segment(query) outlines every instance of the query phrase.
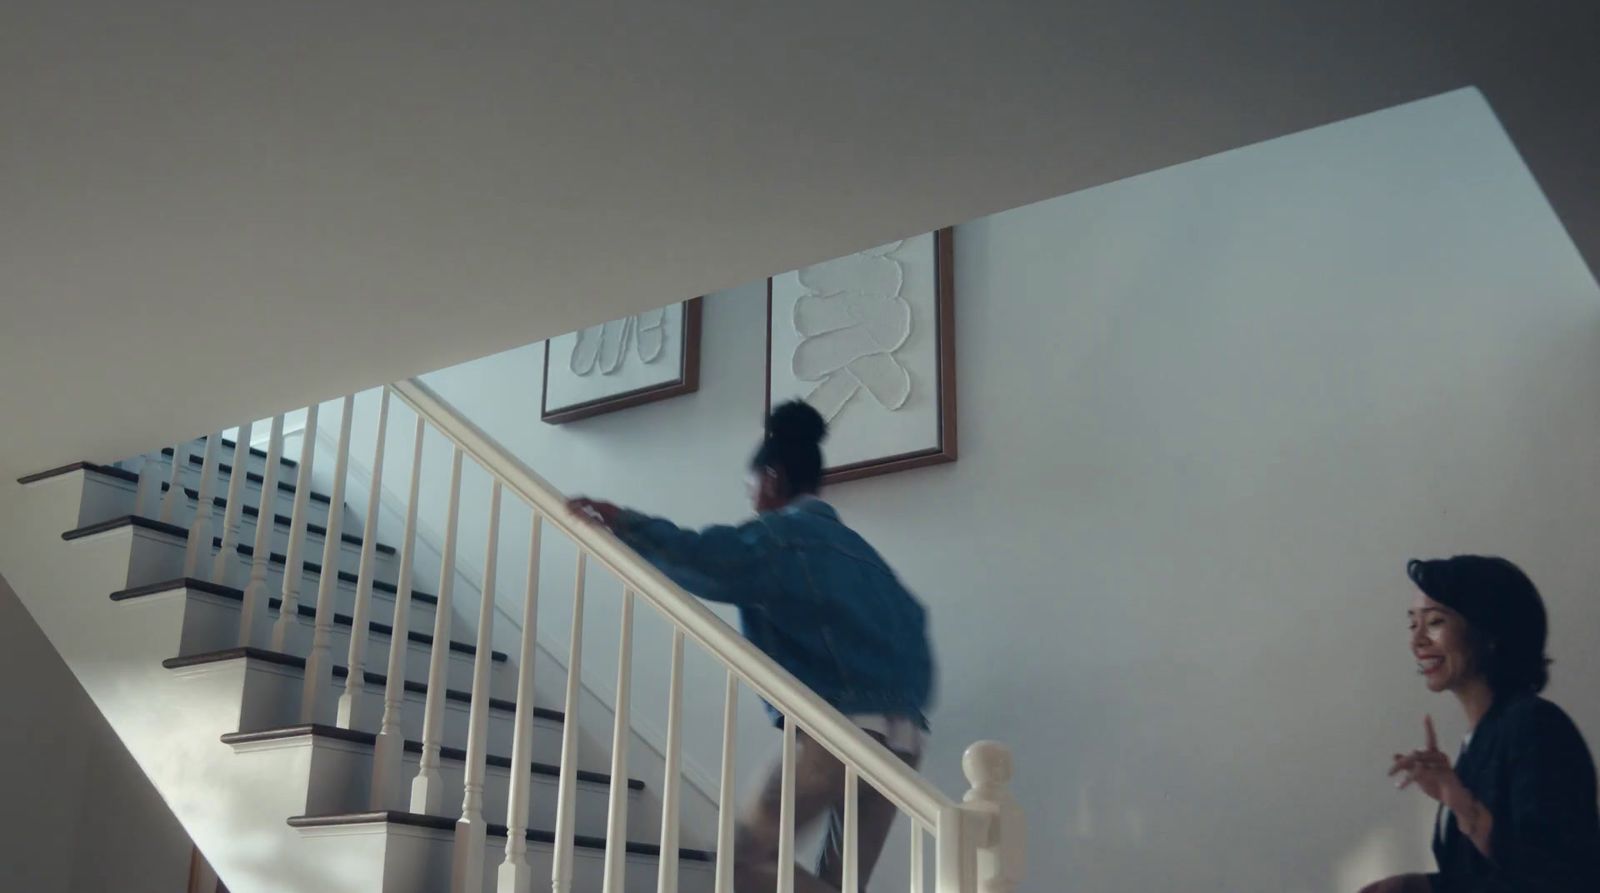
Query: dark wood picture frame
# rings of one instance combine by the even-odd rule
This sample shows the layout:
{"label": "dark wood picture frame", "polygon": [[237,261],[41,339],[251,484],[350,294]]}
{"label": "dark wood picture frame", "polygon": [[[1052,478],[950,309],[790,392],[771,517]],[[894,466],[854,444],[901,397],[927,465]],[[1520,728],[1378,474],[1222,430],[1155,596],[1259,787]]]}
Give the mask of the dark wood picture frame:
{"label": "dark wood picture frame", "polygon": [[550,364],[551,343],[548,339],[544,344],[543,377],[541,385],[541,420],[550,424],[561,424],[696,392],[699,386],[702,328],[702,296],[683,302],[683,345],[678,379],[564,407],[554,411],[548,410],[548,388]]}
{"label": "dark wood picture frame", "polygon": [[[823,483],[827,485],[956,461],[958,456],[955,296],[953,269],[954,227],[948,227],[934,232],[935,331],[938,442],[932,447],[823,469]],[[767,317],[764,413],[770,413],[772,406],[772,280],[769,276],[766,285]]]}

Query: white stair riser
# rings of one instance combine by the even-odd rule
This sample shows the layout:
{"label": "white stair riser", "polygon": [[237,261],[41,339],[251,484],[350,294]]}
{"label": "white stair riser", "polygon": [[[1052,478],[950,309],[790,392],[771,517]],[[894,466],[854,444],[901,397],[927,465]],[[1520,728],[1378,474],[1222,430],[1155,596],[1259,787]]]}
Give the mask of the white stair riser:
{"label": "white stair riser", "polygon": [[[297,480],[294,474],[281,471],[275,486],[275,497],[272,503],[274,513],[291,517],[293,512],[294,492],[282,489],[282,485],[296,486]],[[213,481],[210,495],[213,500],[212,506],[219,519],[224,508],[216,505],[214,500],[226,497],[231,475],[219,473]],[[326,524],[330,504],[315,499],[307,499],[308,518],[313,524]],[[243,489],[242,504],[257,508],[261,507],[261,483],[247,480]],[[180,473],[181,486],[198,492],[201,468],[195,465],[184,468]],[[152,468],[159,482],[165,484],[170,478],[170,465],[163,461],[146,465],[136,473],[143,474],[143,468]],[[185,526],[193,519],[195,500],[186,496],[179,505],[177,512]],[[354,532],[360,529],[362,520],[346,507],[343,523],[347,532]],[[122,514],[132,513],[133,505],[131,499]],[[142,513],[152,515],[151,507],[145,506]]]}
{"label": "white stair riser", "polygon": [[[470,704],[446,698],[441,744],[448,747],[466,748]],[[562,723],[537,717],[534,726],[534,761],[559,765]],[[509,755],[512,747],[514,716],[510,710],[490,709],[488,720],[487,750],[492,753]],[[407,690],[401,728],[407,740],[421,740],[425,711],[425,695]],[[380,727],[383,707],[383,689],[369,685],[354,726],[365,731],[375,731]],[[334,723],[337,697],[343,690],[344,679],[334,679],[333,697],[325,700],[327,707],[317,721],[330,725]],[[595,771],[608,769],[605,753],[580,753],[579,768]]]}
{"label": "white stair riser", "polygon": [[[604,852],[598,848],[579,847],[574,850],[572,890],[577,891],[598,891],[602,889],[604,877]],[[657,893],[659,866],[657,857],[629,853],[625,860],[624,893]],[[715,884],[715,865],[710,862],[680,860],[676,889],[682,893],[711,893]],[[551,844],[529,842],[527,854],[535,881],[535,890],[548,886],[553,866],[553,848]],[[486,843],[485,893],[494,893],[499,868],[504,859],[505,838],[492,836]]]}
{"label": "white stair riser", "polygon": [[[374,580],[392,585],[398,581],[398,557],[374,551]],[[225,584],[241,588],[248,580],[255,556],[238,553],[235,549],[234,560],[227,572],[228,578]],[[341,539],[338,561],[338,571],[359,576],[361,547]],[[302,560],[321,565],[324,558],[325,540],[322,536],[307,532],[302,549]],[[286,555],[288,531],[276,524],[268,561],[269,573],[274,570],[281,572],[283,564],[270,561],[270,554]],[[237,542],[253,548],[255,529],[253,522],[242,526]],[[211,554],[216,555],[215,539],[221,536],[220,524],[212,529],[213,542]],[[423,588],[430,592],[436,580],[427,582]]]}
{"label": "white stair riser", "polygon": [[[429,634],[433,632],[436,604],[431,601],[414,599],[409,602],[408,621],[410,630]],[[369,621],[393,625],[396,594],[374,588],[371,597]],[[336,612],[349,615],[353,612],[356,590],[355,584],[345,581],[339,581],[334,592]],[[320,581],[319,576],[306,573],[302,575],[298,598],[300,604],[315,607]],[[474,641],[475,632],[464,618],[459,605],[452,626],[452,637],[458,641]],[[268,591],[271,597],[278,597],[282,591],[281,565],[271,565],[267,576]]]}
{"label": "white stair riser", "polygon": [[[184,598],[182,654],[196,654],[228,649],[236,645],[239,602],[200,591],[180,590],[131,600]],[[381,722],[383,687],[368,684],[355,728],[376,732]],[[490,686],[493,697],[515,702],[516,677],[509,660],[492,668]],[[453,651],[448,665],[452,680],[448,688],[469,691],[474,658]],[[309,618],[303,618],[292,628],[284,652],[303,657],[309,649],[313,631]],[[408,680],[426,683],[429,649],[414,641],[408,651]],[[367,671],[386,673],[389,638],[375,635],[369,638]],[[510,713],[494,710],[491,715],[491,749],[502,734],[505,753],[509,754],[511,729]],[[461,714],[461,730],[445,729],[445,745],[465,747],[465,721],[467,705],[447,700],[447,709]],[[332,641],[333,665],[343,666],[348,652],[348,629],[336,627]],[[267,647],[273,630],[267,621],[276,617],[260,617],[251,636],[256,647]],[[415,700],[416,723],[408,728],[408,736],[420,741],[423,695],[407,693],[408,705]],[[559,762],[559,724],[554,724],[553,743],[537,761]],[[345,678],[334,678],[333,704],[345,688]],[[331,725],[336,715],[329,709],[325,721]],[[499,717],[503,729],[494,728]]]}
{"label": "white stair riser", "polygon": [[[231,648],[237,645],[240,602],[199,591],[187,591],[191,614],[185,614],[185,654],[201,653]],[[314,637],[314,618],[301,616],[290,626],[283,652],[297,656],[307,656]],[[451,649],[447,666],[450,688],[470,690],[476,657]],[[490,666],[490,685],[493,696],[513,701],[515,696],[516,674],[510,661],[497,661]],[[406,658],[406,679],[427,681],[432,648],[422,643],[408,639]],[[366,672],[387,673],[390,636],[369,632],[364,660]],[[252,629],[250,646],[266,649],[271,645],[277,612],[262,611],[257,617]],[[336,624],[331,631],[331,648],[335,665],[345,665],[349,647],[350,627]]]}
{"label": "white stair riser", "polygon": [[[398,551],[392,553],[374,548],[376,579],[392,583],[397,580],[400,565]],[[339,569],[354,574],[359,573],[363,546],[340,537]],[[304,541],[305,555],[311,560],[321,563],[326,543],[323,535],[307,530]],[[270,553],[286,554],[290,532],[289,526],[274,523],[270,539]],[[256,518],[248,517],[242,520],[236,543],[254,548],[256,533]],[[360,528],[352,530],[347,528],[343,534],[361,537],[363,532]],[[254,556],[239,555],[239,560],[247,566]],[[220,522],[213,530],[213,536],[221,536]]]}
{"label": "white stair riser", "polygon": [[[188,449],[178,454],[184,462],[189,462],[189,456],[203,457],[205,448],[205,440],[197,440],[185,445]],[[256,456],[253,452],[248,455],[247,471],[262,475],[266,466],[265,456]],[[234,449],[226,445],[219,445],[218,462],[233,464]],[[297,467],[280,462],[278,473],[280,478],[292,480],[298,471]],[[146,457],[156,461],[163,466],[170,462],[172,457],[164,455]],[[294,455],[285,454],[286,458],[298,460],[298,453],[297,449]],[[200,467],[191,465],[195,470]]]}
{"label": "white stair riser", "polygon": [[[301,834],[317,857],[350,865],[343,873],[357,879],[366,865],[374,873],[369,885],[351,886],[348,890],[369,893],[436,893],[450,889],[452,853],[455,847],[455,834],[450,831],[379,825],[367,827],[354,833],[345,827],[302,829]],[[604,851],[598,848],[578,847],[574,851],[572,887],[573,891],[600,891],[604,875]],[[658,861],[654,856],[626,855],[623,893],[655,893],[658,889]],[[714,887],[714,863],[685,860],[680,862],[676,888],[682,893],[711,893]],[[551,844],[529,840],[526,853],[534,890],[550,889],[554,850]],[[484,847],[484,893],[496,892],[499,869],[505,857],[506,838],[488,837]]]}
{"label": "white stair riser", "polygon": [[[374,808],[371,802],[372,747],[323,737],[291,739],[279,746],[314,747],[313,765],[317,776],[330,782],[319,787],[324,794],[308,807],[311,814],[363,813]],[[575,786],[578,797],[575,807],[577,835],[605,837],[610,784],[579,779]],[[555,828],[559,778],[529,769],[530,785],[528,827],[548,831]],[[487,765],[482,812],[489,823],[505,824],[511,772],[507,766]],[[463,804],[465,763],[448,757],[440,761],[443,815],[458,816]],[[628,806],[628,840],[654,843],[658,834],[651,815],[643,807],[642,791],[630,790]],[[409,801],[409,784],[418,772],[421,754],[407,751],[402,762],[403,789],[389,807],[405,812]],[[273,745],[265,743],[240,745],[241,756],[247,757],[255,748]]]}
{"label": "white stair riser", "polygon": [[[448,688],[464,691],[470,691],[476,656],[451,649],[447,662]],[[509,661],[492,662],[490,670],[490,690],[494,697],[506,700],[515,700],[516,672]],[[408,640],[406,656],[406,680],[427,682],[432,648],[422,643]],[[370,673],[387,674],[390,637],[369,633],[365,659],[365,670]],[[314,635],[314,619],[302,616],[290,630],[284,651],[296,655],[308,655]],[[349,647],[350,627],[336,625],[331,632],[332,654],[336,665],[345,665]]]}

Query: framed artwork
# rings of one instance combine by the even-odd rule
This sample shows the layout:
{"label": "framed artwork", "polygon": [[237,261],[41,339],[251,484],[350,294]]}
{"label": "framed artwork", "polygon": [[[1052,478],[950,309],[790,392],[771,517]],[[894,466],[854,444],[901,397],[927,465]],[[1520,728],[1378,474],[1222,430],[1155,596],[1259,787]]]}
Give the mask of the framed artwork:
{"label": "framed artwork", "polygon": [[768,282],[767,408],[790,399],[805,399],[829,422],[830,434],[824,446],[826,484],[956,460],[957,450],[953,260],[953,230],[947,228],[769,278]]}
{"label": "framed artwork", "polygon": [[545,345],[544,377],[541,399],[541,419],[547,423],[559,424],[694,392],[698,389],[701,340],[701,297],[689,301],[633,315],[548,340]]}

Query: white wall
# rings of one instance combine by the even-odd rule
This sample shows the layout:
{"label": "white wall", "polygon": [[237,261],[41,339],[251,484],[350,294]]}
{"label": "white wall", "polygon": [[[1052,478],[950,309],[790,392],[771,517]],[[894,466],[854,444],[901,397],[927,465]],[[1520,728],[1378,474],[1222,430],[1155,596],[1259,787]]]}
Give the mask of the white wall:
{"label": "white wall", "polygon": [[0,578],[0,692],[8,717],[0,726],[0,759],[7,816],[0,828],[0,889],[41,893],[96,893],[110,889],[142,893],[178,893],[186,888],[192,847],[186,834],[4,580]]}
{"label": "white wall", "polygon": [[[974,221],[955,234],[961,451],[959,463],[842,486],[827,494],[931,606],[943,688],[927,773],[952,794],[962,790],[958,754],[973,739],[997,736],[1017,748],[1020,795],[1034,825],[1029,889],[1348,891],[1384,871],[1425,867],[1429,811],[1417,796],[1394,793],[1384,777],[1388,753],[1418,744],[1424,711],[1459,733],[1458,711],[1415,681],[1403,627],[1406,558],[1480,550],[1514,557],[1544,589],[1554,616],[1555,697],[1600,741],[1600,703],[1578,680],[1600,677],[1600,606],[1589,596],[1600,562],[1591,540],[1599,526],[1600,292],[1479,94],[1462,91]],[[742,468],[758,434],[763,401],[764,303],[755,284],[709,297],[700,393],[559,428],[538,421],[540,347],[518,349],[428,376],[427,381],[562,489],[614,498],[694,524],[738,518],[746,511]],[[721,677],[707,661],[691,662],[690,732],[694,762],[714,769]],[[592,602],[586,676],[608,691],[614,602]],[[748,703],[740,730],[741,764],[746,776],[774,739]],[[639,680],[664,691],[664,636],[646,629]],[[546,633],[558,630],[567,592],[547,587]]]}

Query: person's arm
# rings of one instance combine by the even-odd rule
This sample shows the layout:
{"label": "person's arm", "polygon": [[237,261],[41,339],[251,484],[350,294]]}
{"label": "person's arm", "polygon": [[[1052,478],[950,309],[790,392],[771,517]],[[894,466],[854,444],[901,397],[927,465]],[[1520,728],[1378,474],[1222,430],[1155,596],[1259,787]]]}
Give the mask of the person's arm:
{"label": "person's arm", "polygon": [[1576,893],[1593,890],[1592,846],[1595,838],[1596,794],[1593,764],[1580,734],[1565,716],[1547,704],[1530,710],[1509,733],[1511,780],[1509,801],[1496,816],[1479,806],[1482,816],[1467,816],[1467,822],[1487,823],[1487,828],[1473,826],[1469,838],[1488,837],[1488,848],[1479,847],[1494,868],[1491,876],[1469,887],[1447,882],[1439,886],[1443,893],[1506,893],[1535,889],[1544,893]]}
{"label": "person's arm", "polygon": [[568,503],[572,510],[608,527],[620,540],[689,591],[707,600],[746,605],[765,592],[772,557],[778,546],[769,528],[759,520],[738,526],[715,525],[698,532],[681,528],[669,521],[593,500],[581,499]]}

